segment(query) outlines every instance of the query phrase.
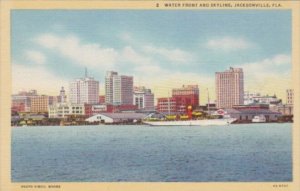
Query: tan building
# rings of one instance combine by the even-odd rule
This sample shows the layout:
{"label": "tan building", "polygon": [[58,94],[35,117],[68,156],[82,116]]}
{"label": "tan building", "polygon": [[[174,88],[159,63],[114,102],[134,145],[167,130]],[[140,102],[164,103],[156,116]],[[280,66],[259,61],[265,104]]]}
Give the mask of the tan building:
{"label": "tan building", "polygon": [[216,90],[217,108],[232,108],[233,105],[240,105],[244,103],[244,79],[243,72],[242,68],[234,68],[230,67],[230,69],[223,72],[216,72],[215,74]]}
{"label": "tan building", "polygon": [[33,113],[44,112],[48,112],[49,98],[49,96],[41,95],[43,96],[36,96],[31,98],[31,107],[30,111]]}
{"label": "tan building", "polygon": [[289,104],[293,105],[294,99],[294,93],[293,89],[287,89],[286,92],[287,99],[286,97],[287,104]]}

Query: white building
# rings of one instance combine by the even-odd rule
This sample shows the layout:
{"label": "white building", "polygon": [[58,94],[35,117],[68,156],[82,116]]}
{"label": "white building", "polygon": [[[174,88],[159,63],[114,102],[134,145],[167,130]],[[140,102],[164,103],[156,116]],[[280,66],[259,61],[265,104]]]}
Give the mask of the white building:
{"label": "white building", "polygon": [[232,108],[233,105],[239,105],[244,104],[244,77],[242,68],[234,68],[230,67],[230,69],[223,72],[216,72],[215,74],[216,88],[217,108]]}
{"label": "white building", "polygon": [[154,94],[152,93],[150,89],[146,89],[145,87],[134,87],[133,104],[138,106],[136,107],[141,110],[153,110],[155,109],[154,102]]}
{"label": "white building", "polygon": [[248,105],[253,104],[255,103],[255,99],[253,98],[261,96],[261,94],[257,92],[249,92],[245,91],[244,94],[244,105]]}
{"label": "white building", "polygon": [[92,108],[92,113],[97,113],[106,112],[107,110],[107,105],[102,104],[100,105],[93,105]]}
{"label": "white building", "polygon": [[70,92],[69,99],[70,103],[79,104],[85,104],[83,103],[90,104],[95,104],[99,102],[99,81],[94,80],[94,78],[85,76],[85,78],[77,79],[71,82],[70,83]]}
{"label": "white building", "polygon": [[106,75],[105,82],[105,89],[106,95],[105,99],[107,104],[120,105],[132,105],[133,95],[133,77],[131,76],[118,75],[118,73],[113,71],[109,71]]}
{"label": "white building", "polygon": [[64,118],[68,115],[85,115],[85,111],[84,104],[80,104],[62,103],[58,103],[54,105],[49,105],[48,112],[49,118]]}
{"label": "white building", "polygon": [[105,103],[112,104],[113,104],[113,77],[118,75],[118,73],[113,71],[109,71],[106,73],[105,82]]}
{"label": "white building", "polygon": [[136,122],[140,121],[146,117],[147,115],[148,114],[138,113],[103,113],[92,116],[84,121],[86,121],[90,123],[94,123],[97,122],[109,124],[113,123]]}
{"label": "white building", "polygon": [[276,105],[282,102],[280,98],[279,100],[276,95],[271,96],[267,95],[263,96],[254,96],[253,99],[254,103],[265,104],[272,105]]}

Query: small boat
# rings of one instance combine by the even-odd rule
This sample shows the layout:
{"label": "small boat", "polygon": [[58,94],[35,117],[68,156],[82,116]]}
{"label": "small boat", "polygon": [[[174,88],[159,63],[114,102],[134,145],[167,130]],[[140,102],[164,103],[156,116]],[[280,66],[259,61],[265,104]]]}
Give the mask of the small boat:
{"label": "small boat", "polygon": [[264,115],[258,115],[254,116],[254,118],[252,120],[253,123],[262,123],[266,122],[266,119]]}

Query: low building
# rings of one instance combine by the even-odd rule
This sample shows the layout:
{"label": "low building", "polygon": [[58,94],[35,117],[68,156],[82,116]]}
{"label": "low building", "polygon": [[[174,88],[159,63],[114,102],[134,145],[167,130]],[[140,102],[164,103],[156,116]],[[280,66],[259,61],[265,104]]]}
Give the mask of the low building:
{"label": "low building", "polygon": [[43,125],[46,118],[44,115],[34,114],[25,114],[22,116],[20,116],[19,120],[17,125],[26,126]]}
{"label": "low building", "polygon": [[[282,114],[279,112],[275,112],[268,109],[262,109],[258,108],[254,109],[248,108],[245,108],[241,109],[224,109],[225,114],[232,116],[230,117],[236,118],[238,122],[251,122],[254,117],[257,116],[263,115],[266,119],[267,122],[277,122],[279,118],[280,118]],[[217,113],[219,112],[217,111],[216,111]]]}
{"label": "low building", "polygon": [[244,94],[244,104],[246,105],[255,103],[255,99],[253,98],[257,97],[260,97],[261,95],[260,93],[256,92],[251,92],[245,91]]}
{"label": "low building", "polygon": [[202,105],[195,108],[194,111],[204,111],[208,113],[211,113],[217,110],[216,105],[215,103],[209,103],[209,104],[207,103],[206,105]]}
{"label": "low building", "polygon": [[254,103],[267,104],[272,105],[276,105],[281,103],[283,101],[280,99],[278,99],[276,95],[271,96],[267,95],[265,96],[259,96],[253,97],[254,101]]}
{"label": "low building", "polygon": [[172,113],[177,112],[176,103],[176,99],[174,98],[158,98],[157,101],[157,111],[161,113]]}
{"label": "low building", "polygon": [[268,109],[270,108],[268,104],[252,104],[248,105],[235,105],[232,107],[233,109],[242,110],[253,110],[264,109]]}
{"label": "low building", "polygon": [[12,95],[12,101],[11,103],[12,111],[19,112],[30,112],[31,108],[31,98],[38,96],[37,91],[35,90],[34,90],[27,91],[22,91],[17,94]]}
{"label": "low building", "polygon": [[65,118],[69,115],[85,115],[85,111],[84,104],[80,104],[62,103],[56,103],[58,104],[50,105],[49,106],[48,114],[49,118]]}
{"label": "low building", "polygon": [[278,105],[271,108],[272,111],[279,112],[283,115],[289,116],[287,115],[293,115],[293,105],[291,104],[280,104],[282,105]]}
{"label": "low building", "polygon": [[139,122],[147,116],[147,114],[141,113],[102,113],[93,116],[85,120],[88,121],[86,122],[93,123],[97,122],[101,123],[110,124],[129,123],[135,123]]}
{"label": "low building", "polygon": [[85,109],[85,115],[90,117],[91,116],[104,112],[108,112],[107,111],[109,107],[108,105],[102,104],[96,104],[94,105],[90,104],[86,104],[84,105]]}

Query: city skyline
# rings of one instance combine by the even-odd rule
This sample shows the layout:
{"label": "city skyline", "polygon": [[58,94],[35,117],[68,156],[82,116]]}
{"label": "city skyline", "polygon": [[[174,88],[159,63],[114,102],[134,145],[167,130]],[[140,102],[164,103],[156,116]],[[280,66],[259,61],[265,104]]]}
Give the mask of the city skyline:
{"label": "city skyline", "polygon": [[168,96],[172,88],[180,87],[185,84],[199,84],[200,98],[204,104],[207,99],[206,89],[209,90],[211,100],[215,100],[215,72],[223,71],[231,66],[243,68],[245,81],[245,91],[258,92],[271,95],[275,93],[278,97],[285,98],[285,90],[291,88],[291,11],[255,11],[251,10],[239,11],[210,11],[199,10],[189,11],[130,11],[113,10],[87,11],[13,10],[12,15],[12,65],[13,93],[23,90],[35,89],[49,95],[57,94],[61,86],[68,88],[69,82],[84,75],[84,68],[88,67],[90,75],[100,82],[100,95],[105,95],[105,71],[112,70],[134,77],[134,86],[144,86],[152,90],[156,98]]}

